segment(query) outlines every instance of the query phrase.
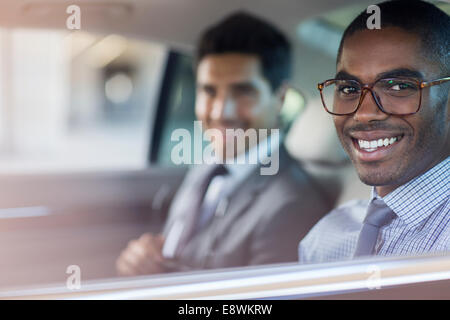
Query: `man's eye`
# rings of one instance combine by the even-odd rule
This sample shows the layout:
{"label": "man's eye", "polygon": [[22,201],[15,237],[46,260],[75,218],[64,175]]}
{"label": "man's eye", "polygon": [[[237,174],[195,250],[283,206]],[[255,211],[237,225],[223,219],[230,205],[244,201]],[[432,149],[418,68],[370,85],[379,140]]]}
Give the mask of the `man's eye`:
{"label": "man's eye", "polygon": [[203,90],[203,92],[209,96],[213,97],[214,95],[215,97],[215,93],[216,93],[214,89],[215,88],[204,87]]}
{"label": "man's eye", "polygon": [[346,95],[358,93],[358,88],[357,88],[353,86],[341,86],[338,91],[341,93]]}
{"label": "man's eye", "polygon": [[233,92],[235,96],[251,96],[255,94],[256,92],[255,88],[254,88],[250,86],[237,86],[233,88]]}
{"label": "man's eye", "polygon": [[412,88],[409,84],[405,83],[399,83],[397,84],[393,85],[389,88],[392,90],[397,91],[408,89],[411,89]]}
{"label": "man's eye", "polygon": [[413,83],[407,82],[402,82],[390,80],[386,84],[386,88],[390,90],[391,91],[396,91],[396,92],[408,90],[408,91],[415,90],[417,89],[417,85]]}

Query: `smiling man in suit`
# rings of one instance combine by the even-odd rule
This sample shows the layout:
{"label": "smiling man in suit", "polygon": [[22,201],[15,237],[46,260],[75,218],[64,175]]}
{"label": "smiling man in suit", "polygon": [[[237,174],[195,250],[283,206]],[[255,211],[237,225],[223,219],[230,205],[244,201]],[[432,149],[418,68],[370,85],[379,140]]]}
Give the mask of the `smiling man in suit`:
{"label": "smiling man in suit", "polygon": [[[283,134],[247,142],[239,148],[234,148],[235,137],[228,134],[229,130],[265,130],[269,132],[280,129],[280,111],[284,97],[285,83],[291,73],[291,47],[284,35],[270,24],[246,13],[236,13],[205,31],[198,43],[196,59],[197,89],[195,113],[205,129],[213,129],[220,134],[221,139],[212,139],[212,145],[219,164],[199,165],[190,170],[174,200],[163,233],[158,235],[146,234],[130,242],[117,261],[117,268],[120,275],[134,275],[196,269],[220,268],[295,261],[297,244],[310,228],[332,205],[312,178],[307,175],[289,155],[279,139]],[[276,170],[270,174],[262,174],[265,160],[257,155],[270,155],[271,161],[276,161]],[[248,160],[255,156],[259,161],[251,164]]]}

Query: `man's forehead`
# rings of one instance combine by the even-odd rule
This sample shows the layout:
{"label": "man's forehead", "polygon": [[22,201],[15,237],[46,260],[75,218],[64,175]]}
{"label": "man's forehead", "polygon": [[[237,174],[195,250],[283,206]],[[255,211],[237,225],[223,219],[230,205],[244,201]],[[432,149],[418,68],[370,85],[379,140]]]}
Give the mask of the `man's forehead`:
{"label": "man's forehead", "polygon": [[374,81],[381,74],[394,70],[400,69],[422,71],[426,66],[420,54],[420,43],[419,39],[416,35],[404,31],[398,28],[387,28],[379,30],[367,30],[357,32],[346,39],[343,46],[341,56],[337,66],[337,73],[344,71],[355,76],[365,81]]}
{"label": "man's forehead", "polygon": [[197,69],[198,73],[208,74],[213,75],[221,75],[234,74],[247,73],[257,71],[259,71],[260,67],[260,62],[258,57],[254,55],[233,53],[227,53],[223,54],[213,54],[205,56],[200,62]]}
{"label": "man's forehead", "polygon": [[256,56],[245,54],[236,54],[225,54],[209,55],[202,59],[199,64],[197,70],[197,82],[200,84],[222,85],[226,84],[227,85],[243,83],[250,83],[255,81],[262,76],[261,68],[259,58]]}

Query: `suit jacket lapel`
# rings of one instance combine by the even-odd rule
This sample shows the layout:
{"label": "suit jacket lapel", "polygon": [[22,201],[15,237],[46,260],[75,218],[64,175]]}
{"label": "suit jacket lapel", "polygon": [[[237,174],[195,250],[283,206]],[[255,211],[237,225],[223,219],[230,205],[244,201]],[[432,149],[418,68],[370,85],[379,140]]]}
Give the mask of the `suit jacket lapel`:
{"label": "suit jacket lapel", "polygon": [[[216,231],[211,236],[217,239],[223,239],[225,235],[238,217],[245,212],[246,212],[267,183],[270,181],[269,176],[260,176],[259,167],[253,171],[248,179],[231,194],[227,198],[227,206],[222,215],[215,218],[213,222],[214,226],[212,230]],[[211,241],[210,245],[214,247],[215,241]]]}
{"label": "suit jacket lapel", "polygon": [[180,219],[183,220],[191,218],[193,211],[198,210],[198,198],[204,196],[199,194],[198,194],[200,187],[208,172],[208,167],[206,166],[192,168],[193,172],[189,172],[190,176],[186,178],[183,184],[181,192],[178,196],[175,203],[175,207],[170,209],[169,220],[165,227],[165,234],[169,231],[175,221]]}
{"label": "suit jacket lapel", "polygon": [[[218,217],[213,221],[214,227],[213,226],[214,234],[209,235],[216,240],[224,238],[229,229],[240,215],[246,212],[251,205],[272,179],[273,181],[273,176],[269,175],[261,175],[260,168],[260,165],[249,175],[251,176],[232,193],[228,197],[228,204],[226,209],[221,217]],[[280,169],[284,167],[290,158],[290,157],[282,144],[277,151],[279,154],[279,163]],[[216,241],[211,241],[211,245],[210,250],[213,250]]]}

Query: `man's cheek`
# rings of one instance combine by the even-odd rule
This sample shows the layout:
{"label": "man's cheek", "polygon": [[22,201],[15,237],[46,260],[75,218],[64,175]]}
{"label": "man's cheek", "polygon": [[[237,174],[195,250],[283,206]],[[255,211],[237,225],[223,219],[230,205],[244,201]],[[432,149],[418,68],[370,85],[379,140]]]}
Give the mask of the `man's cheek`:
{"label": "man's cheek", "polygon": [[246,119],[250,122],[255,123],[262,125],[262,127],[266,127],[266,125],[270,126],[271,123],[276,119],[278,115],[273,110],[264,107],[258,106],[259,107],[254,107],[249,109],[249,111],[246,115]]}
{"label": "man's cheek", "polygon": [[253,117],[250,110],[245,108],[237,108],[236,110],[235,119],[239,121],[241,124],[249,122]]}

